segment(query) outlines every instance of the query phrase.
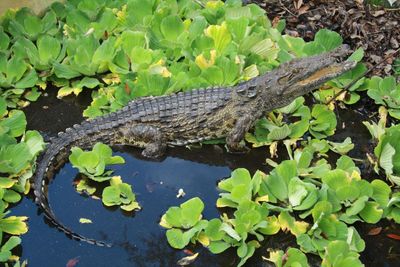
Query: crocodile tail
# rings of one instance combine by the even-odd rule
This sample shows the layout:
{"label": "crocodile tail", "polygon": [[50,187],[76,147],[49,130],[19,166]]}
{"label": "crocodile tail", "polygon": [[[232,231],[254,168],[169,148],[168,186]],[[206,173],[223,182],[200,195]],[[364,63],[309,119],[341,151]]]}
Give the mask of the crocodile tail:
{"label": "crocodile tail", "polygon": [[47,219],[58,229],[74,239],[96,245],[109,247],[112,245],[105,242],[92,239],[76,233],[58,221],[48,202],[46,190],[45,188],[49,181],[52,177],[58,166],[60,166],[67,161],[69,152],[72,145],[77,145],[85,143],[85,145],[91,145],[99,139],[97,138],[88,138],[88,134],[93,134],[93,126],[91,132],[86,131],[84,126],[88,126],[89,122],[86,122],[82,125],[76,125],[72,128],[67,129],[66,132],[59,133],[58,137],[52,140],[40,160],[36,170],[35,179],[33,185],[36,204],[42,208]]}

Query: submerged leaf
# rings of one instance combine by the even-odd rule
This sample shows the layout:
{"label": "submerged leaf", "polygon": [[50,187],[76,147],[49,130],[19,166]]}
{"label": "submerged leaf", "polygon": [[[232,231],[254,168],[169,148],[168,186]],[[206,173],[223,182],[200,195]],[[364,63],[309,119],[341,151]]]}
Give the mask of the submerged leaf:
{"label": "submerged leaf", "polygon": [[186,266],[192,264],[196,259],[199,255],[199,253],[195,253],[194,255],[188,256],[182,258],[177,261],[177,265],[182,266]]}
{"label": "submerged leaf", "polygon": [[93,223],[92,220],[84,218],[80,218],[79,221],[81,224],[89,224]]}

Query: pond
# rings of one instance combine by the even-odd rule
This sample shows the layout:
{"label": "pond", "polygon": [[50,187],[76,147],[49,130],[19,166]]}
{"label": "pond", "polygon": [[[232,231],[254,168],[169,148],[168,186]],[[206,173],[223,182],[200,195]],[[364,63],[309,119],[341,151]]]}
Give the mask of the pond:
{"label": "pond", "polygon": [[[88,237],[113,243],[113,247],[107,248],[90,245],[83,242],[72,240],[48,223],[33,201],[32,196],[24,198],[22,202],[12,209],[12,215],[29,216],[29,232],[22,236],[23,244],[20,252],[21,258],[29,260],[29,266],[65,266],[69,260],[76,259],[80,262],[76,266],[175,266],[178,259],[188,255],[183,251],[174,249],[169,246],[165,234],[165,230],[158,225],[161,215],[171,206],[176,206],[190,198],[198,196],[205,202],[204,217],[208,219],[219,216],[220,212],[214,205],[218,197],[217,182],[230,175],[231,170],[240,167],[248,168],[252,172],[259,169],[267,173],[270,168],[265,164],[266,148],[253,149],[250,153],[243,155],[228,154],[222,146],[207,145],[200,148],[187,149],[183,148],[169,149],[167,156],[159,161],[151,161],[140,159],[140,150],[126,147],[115,148],[116,154],[125,158],[126,164],[113,167],[115,174],[123,177],[124,182],[131,184],[143,210],[133,213],[125,213],[117,208],[105,208],[100,201],[77,193],[72,183],[79,173],[69,163],[65,164],[55,177],[49,187],[49,201],[58,219],[73,230]],[[84,95],[76,99],[58,100],[50,89],[50,95],[42,97],[26,109],[28,129],[37,129],[46,137],[52,136],[69,126],[82,120],[81,114],[89,98]],[[388,238],[384,235],[368,236],[368,231],[376,225],[355,224],[366,243],[366,249],[361,255],[361,260],[368,266],[397,266],[400,249],[396,241]],[[363,157],[370,138],[368,132],[360,122],[366,118],[358,112],[350,110],[339,110],[338,120],[346,121],[348,125],[340,123],[334,138],[341,141],[348,136],[357,141],[352,157]],[[266,262],[260,257],[269,255],[268,249],[285,249],[289,246],[296,246],[295,241],[289,234],[279,234],[266,239],[245,266],[265,266]],[[234,249],[218,255],[213,255],[200,246],[190,246],[189,250],[201,253],[192,266],[234,266],[239,262]],[[393,225],[384,220],[381,226],[392,231],[398,231]],[[187,195],[182,200],[175,197],[181,187]],[[93,224],[79,224],[80,217],[92,220]],[[317,265],[316,259],[309,259]],[[280,159],[286,158],[283,154]]]}

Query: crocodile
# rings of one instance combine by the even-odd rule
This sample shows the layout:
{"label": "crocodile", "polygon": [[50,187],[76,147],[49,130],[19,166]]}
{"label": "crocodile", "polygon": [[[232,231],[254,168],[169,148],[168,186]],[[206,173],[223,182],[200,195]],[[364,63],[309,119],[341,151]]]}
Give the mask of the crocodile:
{"label": "crocodile", "polygon": [[134,100],[118,111],[83,122],[65,130],[52,139],[39,160],[33,184],[35,201],[42,210],[46,218],[58,229],[74,239],[105,247],[111,244],[85,237],[73,231],[57,220],[49,204],[47,196],[47,185],[61,166],[67,161],[72,146],[79,146],[87,149],[99,141],[111,145],[128,145],[143,148],[141,154],[148,158],[157,158],[164,154],[168,146],[182,146],[214,139],[225,138],[228,151],[233,152],[242,152],[248,149],[242,140],[245,134],[263,114],[289,104],[296,98],[306,94],[317,88],[326,82],[354,68],[357,62],[345,59],[351,51],[347,45],[342,45],[336,49],[322,54],[293,60],[282,64],[277,68],[258,77],[240,83],[234,86],[226,86],[196,89],[163,96],[143,97]]}

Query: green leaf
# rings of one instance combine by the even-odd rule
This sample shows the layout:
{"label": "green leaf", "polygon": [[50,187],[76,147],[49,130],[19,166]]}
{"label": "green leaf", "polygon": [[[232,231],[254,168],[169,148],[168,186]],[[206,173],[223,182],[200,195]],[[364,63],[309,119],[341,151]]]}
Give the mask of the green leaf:
{"label": "green leaf", "polygon": [[288,196],[287,189],[287,185],[283,179],[277,175],[275,174],[271,174],[267,176],[265,180],[265,183],[269,190],[275,197],[281,201],[284,201],[287,197]]}
{"label": "green leaf", "polygon": [[0,30],[0,51],[4,51],[8,49],[10,43],[10,39],[8,35],[2,31],[1,27]]}
{"label": "green leaf", "polygon": [[202,71],[202,77],[203,77],[212,85],[222,85],[224,82],[224,74],[222,69],[216,66],[212,66],[207,68]]}
{"label": "green leaf", "polygon": [[239,267],[244,265],[249,258],[254,254],[256,248],[260,247],[260,245],[257,241],[253,240],[246,244],[247,250],[246,248],[246,252],[241,258],[241,260],[237,266]]}
{"label": "green leaf", "polygon": [[295,177],[296,178],[291,179],[288,185],[288,195],[289,201],[292,206],[299,206],[308,194],[308,192],[304,184],[299,178]]}
{"label": "green leaf", "polygon": [[348,59],[349,60],[350,60],[354,61],[359,62],[363,59],[364,55],[364,51],[363,48],[359,47],[361,48],[359,48],[355,51],[352,54]]}
{"label": "green leaf", "polygon": [[21,238],[20,238],[16,236],[12,236],[2,245],[1,250],[2,251],[10,251],[16,247],[21,244]]}
{"label": "green leaf", "polygon": [[393,90],[396,86],[396,80],[393,76],[389,76],[382,79],[379,84],[380,89],[387,92]]}
{"label": "green leaf", "polygon": [[140,210],[141,208],[138,202],[134,201],[131,201],[131,202],[125,205],[121,205],[121,209],[129,212],[130,211],[136,210]]}
{"label": "green leaf", "polygon": [[287,124],[286,124],[281,127],[274,127],[267,136],[268,139],[271,140],[282,140],[286,138],[291,134],[291,130]]}
{"label": "green leaf", "polygon": [[0,188],[5,189],[10,188],[17,182],[14,180],[9,178],[1,177],[0,178]]}
{"label": "green leaf", "polygon": [[174,227],[178,227],[188,229],[194,226],[198,222],[199,222],[202,216],[201,214],[204,208],[204,203],[197,197],[189,200],[181,204],[180,207],[173,207],[169,208],[165,215],[165,221],[170,225]]}
{"label": "green leaf", "polygon": [[160,29],[165,38],[170,41],[174,41],[176,42],[178,37],[182,34],[184,30],[184,26],[182,20],[178,16],[174,15],[170,15],[162,19],[160,27]]}
{"label": "green leaf", "polygon": [[265,59],[272,60],[277,58],[279,50],[275,47],[273,41],[270,39],[265,39],[255,44],[250,50],[253,53]]}
{"label": "green leaf", "polygon": [[96,153],[88,152],[84,152],[79,156],[78,160],[80,164],[84,166],[86,170],[90,173],[94,173],[95,172],[94,170],[99,163],[100,158],[99,157]]}
{"label": "green leaf", "polygon": [[187,228],[194,226],[201,218],[201,214],[204,209],[204,204],[199,197],[195,197],[181,204],[180,206],[182,214],[182,221],[181,223],[182,227]]}
{"label": "green leaf", "polygon": [[396,153],[396,151],[388,142],[383,148],[379,158],[379,165],[384,169],[387,174],[392,174],[393,172],[393,157]]}
{"label": "green leaf", "polygon": [[373,189],[373,193],[372,197],[378,204],[379,202],[380,207],[384,207],[383,208],[387,206],[389,201],[389,197],[391,193],[391,189],[390,188],[384,181],[377,179],[376,179],[371,182],[371,184]]}
{"label": "green leaf", "polygon": [[10,111],[7,118],[1,120],[0,123],[0,127],[7,129],[6,131],[10,136],[15,137],[21,136],[25,130],[26,124],[27,124],[26,119],[24,112],[17,110],[13,110],[11,111]]}
{"label": "green leaf", "polygon": [[15,216],[11,216],[9,217],[0,219],[0,231],[2,231],[12,235],[19,235],[24,234],[28,231],[28,227],[25,221],[29,218],[27,217],[21,216],[17,217]]}
{"label": "green leaf", "polygon": [[105,188],[104,189],[102,195],[102,200],[104,205],[109,206],[119,205],[121,204],[120,193],[121,193],[120,189],[116,186],[109,186]]}
{"label": "green leaf", "polygon": [[2,97],[0,97],[0,120],[6,112],[7,110],[7,104],[6,100]]}
{"label": "green leaf", "polygon": [[22,59],[18,58],[20,57],[14,56],[8,61],[7,66],[7,79],[9,83],[13,83],[17,82],[22,78],[28,67],[26,63],[20,60]]}
{"label": "green leaf", "polygon": [[223,231],[231,237],[235,239],[236,241],[240,241],[241,239],[241,238],[237,232],[229,225],[226,223],[222,223],[221,228],[222,232]]}
{"label": "green leaf", "polygon": [[336,117],[333,111],[329,110],[327,106],[319,104],[317,104],[313,107],[311,115],[315,119],[311,121],[310,128],[310,133],[315,137],[320,139],[334,134],[337,123]]}
{"label": "green leaf", "polygon": [[336,194],[339,200],[343,201],[348,200],[353,201],[357,198],[358,198],[360,194],[360,190],[357,186],[352,184],[353,185],[347,185],[341,186],[336,189]]}
{"label": "green leaf", "polygon": [[13,254],[9,251],[0,251],[0,262],[7,262],[8,260],[12,255]]}
{"label": "green leaf", "polygon": [[89,77],[84,77],[83,79],[75,83],[72,83],[73,87],[84,88],[88,88],[92,89],[100,85],[101,84],[98,79]]}
{"label": "green leaf", "polygon": [[167,211],[163,217],[168,224],[169,225],[172,227],[181,227],[182,223],[181,224],[182,219],[181,208],[177,207],[170,207]]}
{"label": "green leaf", "polygon": [[289,230],[293,235],[298,236],[301,234],[305,233],[307,231],[308,223],[302,221],[298,221],[287,212],[281,212],[279,216],[278,217],[279,222],[283,231]]}
{"label": "green leaf", "polygon": [[223,241],[212,241],[208,247],[211,253],[216,254],[222,253],[223,252],[232,246],[230,244]]}
{"label": "green leaf", "polygon": [[301,234],[296,237],[296,241],[299,246],[300,246],[301,250],[307,253],[314,252],[314,253],[318,251],[317,250],[313,243],[314,243],[310,236],[307,234]]}
{"label": "green leaf", "polygon": [[83,89],[78,87],[63,87],[59,89],[57,93],[57,98],[61,99],[62,98],[69,95],[74,94],[77,96],[81,93]]}
{"label": "green leaf", "polygon": [[239,43],[244,39],[247,33],[248,26],[250,21],[249,20],[248,18],[242,17],[238,17],[240,18],[235,18],[227,19],[227,26],[230,33],[231,33],[234,40]]}
{"label": "green leaf", "polygon": [[36,73],[35,69],[31,69],[24,77],[15,84],[15,88],[22,89],[33,87],[37,83],[38,79],[37,73]]}
{"label": "green leaf", "polygon": [[347,137],[342,143],[329,141],[328,142],[332,151],[339,154],[346,154],[355,147],[354,146],[350,137]]}
{"label": "green leaf", "polygon": [[366,203],[364,208],[360,213],[360,215],[363,220],[368,223],[374,224],[378,222],[382,217],[383,213],[383,210],[379,208],[379,204],[375,202],[369,201],[367,202]]}
{"label": "green leaf", "polygon": [[68,65],[58,63],[54,63],[54,72],[58,78],[72,79],[77,77],[81,76],[81,73],[75,70]]}
{"label": "green leaf", "polygon": [[31,155],[33,156],[37,156],[40,152],[44,150],[45,146],[45,144],[42,136],[36,131],[27,131],[24,136],[24,142],[26,143]]}
{"label": "green leaf", "polygon": [[331,203],[328,201],[323,200],[318,202],[317,202],[312,210],[312,216],[314,221],[316,221],[320,220],[320,217],[326,216],[331,214],[332,212],[333,207]]}
{"label": "green leaf", "polygon": [[343,40],[339,33],[325,29],[321,29],[316,33],[314,42],[316,42],[324,47],[325,51],[330,51],[342,44]]}
{"label": "green leaf", "polygon": [[216,241],[221,240],[224,235],[224,232],[220,229],[222,224],[221,220],[214,218],[208,222],[208,224],[204,231],[205,235],[211,240],[209,241]]}
{"label": "green leaf", "polygon": [[4,173],[17,174],[29,166],[29,163],[31,159],[31,156],[29,152],[29,149],[25,143],[20,143],[16,144],[10,145],[0,148],[0,172]]}
{"label": "green leaf", "polygon": [[218,187],[223,190],[230,192],[232,191],[235,186],[243,184],[250,184],[251,182],[251,178],[250,174],[248,170],[244,168],[238,168],[233,171],[230,178],[223,180],[218,183]]}
{"label": "green leaf", "polygon": [[35,38],[42,30],[42,27],[40,19],[36,16],[30,15],[26,17],[24,21],[24,26],[27,33],[31,38]]}
{"label": "green leaf", "polygon": [[61,49],[61,44],[59,40],[54,37],[47,35],[43,35],[38,38],[37,43],[38,51],[40,60],[42,64],[47,65],[51,63],[56,60],[56,59],[60,53]]}
{"label": "green leaf", "polygon": [[[99,65],[99,67],[98,72],[103,73],[101,72],[105,72],[109,70],[115,56],[116,52],[116,39],[112,37],[105,41],[98,47],[93,56],[92,60],[94,65]],[[89,88],[93,88],[99,84],[99,83],[94,86],[92,85],[94,87],[84,86]]]}
{"label": "green leaf", "polygon": [[359,254],[350,250],[349,246],[346,241],[340,240],[334,240],[336,241],[329,242],[327,247],[323,256],[323,260],[321,264],[322,267],[339,266],[349,266],[360,267],[364,266],[359,259]]}
{"label": "green leaf", "polygon": [[168,230],[167,230],[166,234],[168,242],[172,247],[178,249],[182,249],[187,245],[189,244],[190,240],[191,239],[186,238],[181,229],[170,229]]}
{"label": "green leaf", "polygon": [[280,226],[278,218],[275,216],[268,216],[265,221],[268,223],[266,226],[258,229],[259,232],[265,235],[273,235],[277,234],[280,230],[281,227]]}
{"label": "green leaf", "polygon": [[291,266],[304,267],[308,267],[309,265],[307,258],[307,257],[301,250],[294,248],[289,248],[287,252],[286,251],[287,258],[284,266]]}
{"label": "green leaf", "polygon": [[210,37],[213,39],[214,43],[214,47],[216,48],[217,52],[222,54],[230,43],[231,41],[231,36],[228,30],[227,25],[226,23],[222,23],[221,25],[210,25],[205,31],[206,36]]}
{"label": "green leaf", "polygon": [[334,190],[336,190],[341,187],[348,184],[350,182],[345,171],[340,169],[330,170],[323,178],[322,176],[322,182],[326,184],[331,188]]}
{"label": "green leaf", "polygon": [[363,210],[365,206],[368,199],[368,197],[364,196],[356,200],[351,206],[351,207],[346,210],[346,215],[349,216],[357,215],[361,211]]}
{"label": "green leaf", "polygon": [[[268,259],[267,260],[275,264],[276,267],[281,267],[283,266],[282,261],[283,263],[283,258],[285,254],[284,251],[280,250],[276,251],[270,251],[270,255]],[[295,264],[294,266],[296,266]]]}
{"label": "green leaf", "polygon": [[136,47],[146,48],[147,44],[146,36],[144,32],[127,30],[122,33],[118,40],[121,43],[122,47],[126,54],[130,55],[133,48]]}
{"label": "green leaf", "polygon": [[345,171],[349,174],[352,174],[355,170],[355,172],[360,173],[360,171],[358,167],[357,168],[353,160],[349,157],[345,155],[343,155],[337,160],[336,165],[337,169],[340,169]]}
{"label": "green leaf", "polygon": [[3,200],[9,203],[16,203],[20,201],[21,199],[21,195],[18,193],[12,190],[8,189],[9,190],[6,190],[3,196]]}
{"label": "green leaf", "polygon": [[26,99],[32,102],[36,101],[40,96],[41,94],[36,87],[33,87],[30,91],[26,91],[24,95],[25,99]]}
{"label": "green leaf", "polygon": [[132,0],[128,2],[127,8],[127,12],[129,15],[127,19],[129,23],[128,25],[133,25],[137,24],[141,25],[144,23],[144,19],[148,16],[151,16],[153,13],[153,9],[152,11],[154,1],[144,0]]}
{"label": "green leaf", "polygon": [[308,56],[316,55],[321,54],[326,51],[325,47],[322,45],[315,41],[313,42],[309,42],[305,44],[302,52],[306,54]]}

